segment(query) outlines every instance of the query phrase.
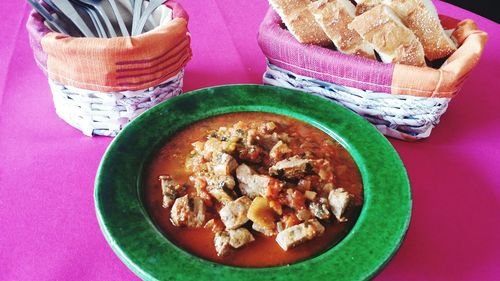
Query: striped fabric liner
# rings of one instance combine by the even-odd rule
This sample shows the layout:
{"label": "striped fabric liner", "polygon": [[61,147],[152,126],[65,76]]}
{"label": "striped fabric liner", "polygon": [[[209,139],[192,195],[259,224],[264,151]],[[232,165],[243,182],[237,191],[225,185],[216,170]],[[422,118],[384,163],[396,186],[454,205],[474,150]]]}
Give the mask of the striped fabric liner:
{"label": "striped fabric liner", "polygon": [[37,62],[48,75],[50,79],[64,85],[90,90],[106,92],[114,92],[130,90],[140,90],[153,87],[174,76],[182,70],[191,58],[190,37],[187,27],[188,17],[180,5],[174,1],[169,1],[165,4],[172,9],[174,19],[148,32],[135,37],[97,38],[76,38],[49,31],[37,14],[32,13],[27,25]]}

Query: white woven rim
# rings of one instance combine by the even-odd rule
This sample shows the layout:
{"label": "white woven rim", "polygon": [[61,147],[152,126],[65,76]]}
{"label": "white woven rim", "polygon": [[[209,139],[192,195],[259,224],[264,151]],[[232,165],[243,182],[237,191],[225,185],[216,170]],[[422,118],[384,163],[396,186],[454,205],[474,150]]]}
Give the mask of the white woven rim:
{"label": "white woven rim", "polygon": [[123,127],[143,112],[157,104],[171,97],[179,95],[182,90],[184,70],[181,70],[177,75],[165,81],[157,86],[142,90],[134,91],[108,92],[101,92],[82,89],[63,85],[49,79],[49,83],[53,96],[55,108],[58,116],[74,127],[80,130],[86,135],[116,136]]}
{"label": "white woven rim", "polygon": [[398,95],[361,90],[356,88],[339,85],[299,75],[280,68],[268,62],[266,71],[263,78],[263,83],[277,86],[305,91],[327,98],[352,110],[372,123],[385,135],[399,139],[410,140],[416,140],[428,137],[433,129],[439,122],[440,117],[446,111],[450,98],[440,98],[418,97],[406,95]]}

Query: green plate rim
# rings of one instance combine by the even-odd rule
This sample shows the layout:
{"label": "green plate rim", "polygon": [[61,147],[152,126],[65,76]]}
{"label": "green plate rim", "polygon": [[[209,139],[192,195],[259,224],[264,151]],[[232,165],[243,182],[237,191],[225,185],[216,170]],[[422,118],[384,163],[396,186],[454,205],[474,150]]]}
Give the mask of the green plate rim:
{"label": "green plate rim", "polygon": [[[241,280],[260,280],[265,276],[265,280],[303,280],[307,278],[326,278],[334,280],[364,280],[372,278],[385,266],[401,245],[410,223],[412,203],[410,185],[403,163],[390,143],[374,126],[352,112],[323,98],[290,89],[262,85],[241,84],[214,87],[197,90],[168,100],[145,112],[125,127],[112,142],[104,154],[95,179],[94,201],[99,225],[107,241],[118,256],[132,271],[145,280],[208,280],[221,278]],[[342,144],[351,154],[359,167],[363,180],[365,201],[360,215],[354,227],[345,238],[329,250],[313,258],[286,266],[259,268],[244,268],[221,265],[204,260],[184,251],[171,243],[156,227],[145,210],[140,197],[140,182],[144,165],[149,161],[149,156],[170,136],[190,123],[215,115],[240,111],[262,111],[290,116],[309,123],[325,131]]]}

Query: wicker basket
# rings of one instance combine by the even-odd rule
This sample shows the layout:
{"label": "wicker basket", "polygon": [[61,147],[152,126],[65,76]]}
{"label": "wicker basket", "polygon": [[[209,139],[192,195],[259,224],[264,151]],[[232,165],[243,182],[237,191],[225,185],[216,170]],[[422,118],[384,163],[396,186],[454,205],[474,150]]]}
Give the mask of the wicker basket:
{"label": "wicker basket", "polygon": [[429,67],[418,67],[402,65],[385,64],[359,57],[346,55],[328,48],[298,43],[286,29],[277,14],[270,8],[260,27],[258,39],[260,47],[267,59],[267,68],[263,78],[265,84],[300,90],[324,97],[352,110],[372,123],[386,136],[411,141],[427,138],[446,110],[452,97],[458,93],[465,78],[477,63],[486,43],[487,34],[479,30],[471,20],[459,22],[446,16],[442,18],[443,25],[457,27],[457,37],[461,47],[437,69]]}
{"label": "wicker basket", "polygon": [[306,91],[326,98],[352,110],[374,124],[384,135],[401,139],[419,139],[428,137],[433,129],[439,122],[440,117],[447,109],[449,98],[436,98],[418,97],[406,95],[395,95],[362,90],[356,88],[339,85],[307,77],[298,75],[273,65],[268,62],[266,71],[263,80],[265,84]]}
{"label": "wicker basket", "polygon": [[116,136],[123,128],[126,124],[146,110],[163,101],[171,97],[178,95],[182,92],[183,74],[183,70],[178,74],[157,86],[144,90],[135,91],[105,92],[93,91],[75,88],[70,86],[66,86],[49,79],[49,84],[52,92],[55,108],[58,116],[74,127],[80,130],[86,135]]}
{"label": "wicker basket", "polygon": [[118,37],[109,39],[97,38],[75,38],[53,32],[45,26],[42,18],[34,12],[30,14],[27,25],[36,62],[47,75],[53,98],[56,111],[59,117],[88,136],[96,135],[115,136],[133,119],[146,110],[171,97],[178,95],[182,92],[184,68],[191,57],[190,39],[187,27],[187,15],[180,5],[173,1],[169,1],[154,13],[160,25],[151,31],[135,37]]}

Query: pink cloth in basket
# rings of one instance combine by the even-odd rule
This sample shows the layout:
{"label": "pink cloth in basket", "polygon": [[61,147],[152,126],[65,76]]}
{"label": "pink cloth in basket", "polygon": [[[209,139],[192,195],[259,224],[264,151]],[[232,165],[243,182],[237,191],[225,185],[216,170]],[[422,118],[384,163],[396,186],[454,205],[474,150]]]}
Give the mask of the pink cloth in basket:
{"label": "pink cloth in basket", "polygon": [[376,61],[356,56],[347,56],[339,52],[319,46],[308,44],[301,44],[287,30],[283,28],[281,19],[277,13],[273,10],[269,9],[260,27],[258,38],[258,42],[263,52],[272,64],[301,75],[310,77],[346,86],[381,92],[385,92],[390,93],[391,89],[392,76],[394,64],[382,64]]}

